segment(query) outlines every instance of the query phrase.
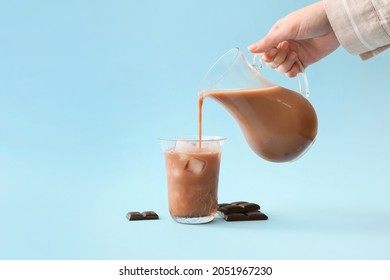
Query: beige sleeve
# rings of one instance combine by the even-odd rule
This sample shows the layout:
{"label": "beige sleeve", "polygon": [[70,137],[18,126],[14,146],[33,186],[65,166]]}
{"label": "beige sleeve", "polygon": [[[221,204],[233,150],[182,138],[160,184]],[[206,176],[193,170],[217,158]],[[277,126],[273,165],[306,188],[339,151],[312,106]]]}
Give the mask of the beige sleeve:
{"label": "beige sleeve", "polygon": [[363,59],[368,59],[390,47],[390,0],[322,0],[331,25],[341,45],[351,54],[358,55]]}

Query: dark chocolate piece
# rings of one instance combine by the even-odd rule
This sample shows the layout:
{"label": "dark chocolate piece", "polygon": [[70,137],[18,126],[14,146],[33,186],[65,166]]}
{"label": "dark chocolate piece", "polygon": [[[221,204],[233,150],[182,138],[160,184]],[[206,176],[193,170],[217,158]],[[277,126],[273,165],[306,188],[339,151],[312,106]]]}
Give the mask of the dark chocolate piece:
{"label": "dark chocolate piece", "polygon": [[149,220],[152,219],[159,219],[159,218],[158,214],[153,211],[145,211],[143,212],[142,213],[142,214],[144,218],[145,219]]}
{"label": "dark chocolate piece", "polygon": [[268,216],[267,215],[260,211],[256,210],[257,211],[252,211],[245,213],[248,217],[248,220],[268,220]]}
{"label": "dark chocolate piece", "polygon": [[128,212],[126,216],[128,220],[140,220],[144,219],[144,217],[140,212],[134,211],[132,212]]}
{"label": "dark chocolate piece", "polygon": [[219,211],[226,214],[233,213],[240,213],[244,212],[244,208],[238,205],[234,205],[231,204],[223,206],[218,209]]}
{"label": "dark chocolate piece", "polygon": [[235,201],[237,202],[232,202],[228,204],[235,204],[236,205],[244,203],[249,203],[246,201]]}
{"label": "dark chocolate piece", "polygon": [[135,220],[146,220],[159,219],[159,216],[153,211],[145,211],[141,213],[137,211],[127,212],[126,218],[130,221]]}
{"label": "dark chocolate piece", "polygon": [[230,203],[222,203],[218,204],[218,214],[227,221],[241,221],[262,220],[267,220],[269,217],[260,211],[260,205],[244,201],[237,201]]}
{"label": "dark chocolate piece", "polygon": [[231,213],[243,213],[260,209],[260,207],[258,204],[246,202],[244,201],[238,201],[240,202],[235,202],[227,204],[225,203],[219,204],[218,211],[228,214]]}
{"label": "dark chocolate piece", "polygon": [[260,209],[260,205],[256,204],[257,203],[241,202],[243,203],[239,203],[238,205],[244,208],[245,211],[243,212],[246,212],[258,210]]}
{"label": "dark chocolate piece", "polygon": [[227,221],[243,221],[262,220],[267,220],[268,218],[268,216],[261,212],[257,210],[256,211],[252,211],[244,213],[233,213],[227,214],[219,212],[222,217]]}
{"label": "dark chocolate piece", "polygon": [[229,203],[220,203],[219,205],[218,203],[218,208],[222,207],[226,205],[229,205]]}
{"label": "dark chocolate piece", "polygon": [[225,219],[227,221],[245,221],[247,220],[247,216],[243,213],[232,213],[228,214],[224,214],[222,215],[223,219]]}

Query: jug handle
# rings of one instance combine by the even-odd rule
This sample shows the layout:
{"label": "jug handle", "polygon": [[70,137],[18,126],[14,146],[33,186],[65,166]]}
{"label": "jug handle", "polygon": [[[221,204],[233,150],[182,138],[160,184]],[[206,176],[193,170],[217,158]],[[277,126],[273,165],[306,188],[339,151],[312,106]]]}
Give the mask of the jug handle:
{"label": "jug handle", "polygon": [[[297,57],[296,62],[300,69],[300,71],[297,76],[298,82],[298,87],[299,93],[306,96],[306,98],[308,98],[310,94],[309,85],[306,73],[304,68],[302,64],[298,58]],[[257,53],[253,55],[252,66],[258,71],[263,68],[263,61],[261,57],[263,53]],[[305,95],[302,91],[302,79],[305,89]],[[256,63],[256,58],[259,57],[257,61],[258,65]]]}

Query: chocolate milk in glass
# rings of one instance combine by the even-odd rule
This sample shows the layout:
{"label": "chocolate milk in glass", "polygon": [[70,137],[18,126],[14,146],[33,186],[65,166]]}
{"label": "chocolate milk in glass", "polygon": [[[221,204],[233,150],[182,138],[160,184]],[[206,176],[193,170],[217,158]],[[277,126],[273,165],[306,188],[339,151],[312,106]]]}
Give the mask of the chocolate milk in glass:
{"label": "chocolate milk in glass", "polygon": [[293,160],[303,154],[314,141],[317,133],[317,117],[314,108],[301,94],[279,86],[268,87],[270,88],[256,89],[232,90],[219,90],[200,93],[198,102],[199,108],[199,137],[201,138],[202,107],[203,99],[209,97],[220,102],[235,119],[240,127],[249,145],[256,154],[267,160],[275,162],[285,162]]}
{"label": "chocolate milk in glass", "polygon": [[[205,137],[201,146],[197,140],[190,140],[186,139],[170,140],[175,142],[164,150],[167,178],[169,211],[173,219],[178,222],[192,224],[212,222],[217,211],[218,185],[221,153],[223,138],[215,138]],[[166,142],[167,140],[161,140]]]}

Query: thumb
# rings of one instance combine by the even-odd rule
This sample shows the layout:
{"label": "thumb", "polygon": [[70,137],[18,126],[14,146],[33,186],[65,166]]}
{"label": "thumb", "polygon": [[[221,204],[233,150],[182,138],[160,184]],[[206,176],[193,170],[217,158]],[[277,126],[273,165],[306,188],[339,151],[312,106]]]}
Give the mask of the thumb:
{"label": "thumb", "polygon": [[295,39],[297,32],[294,32],[294,26],[287,24],[283,18],[275,24],[271,29],[266,36],[257,42],[252,44],[248,46],[248,50],[254,53],[262,53],[267,51],[278,45],[280,43],[287,40]]}

